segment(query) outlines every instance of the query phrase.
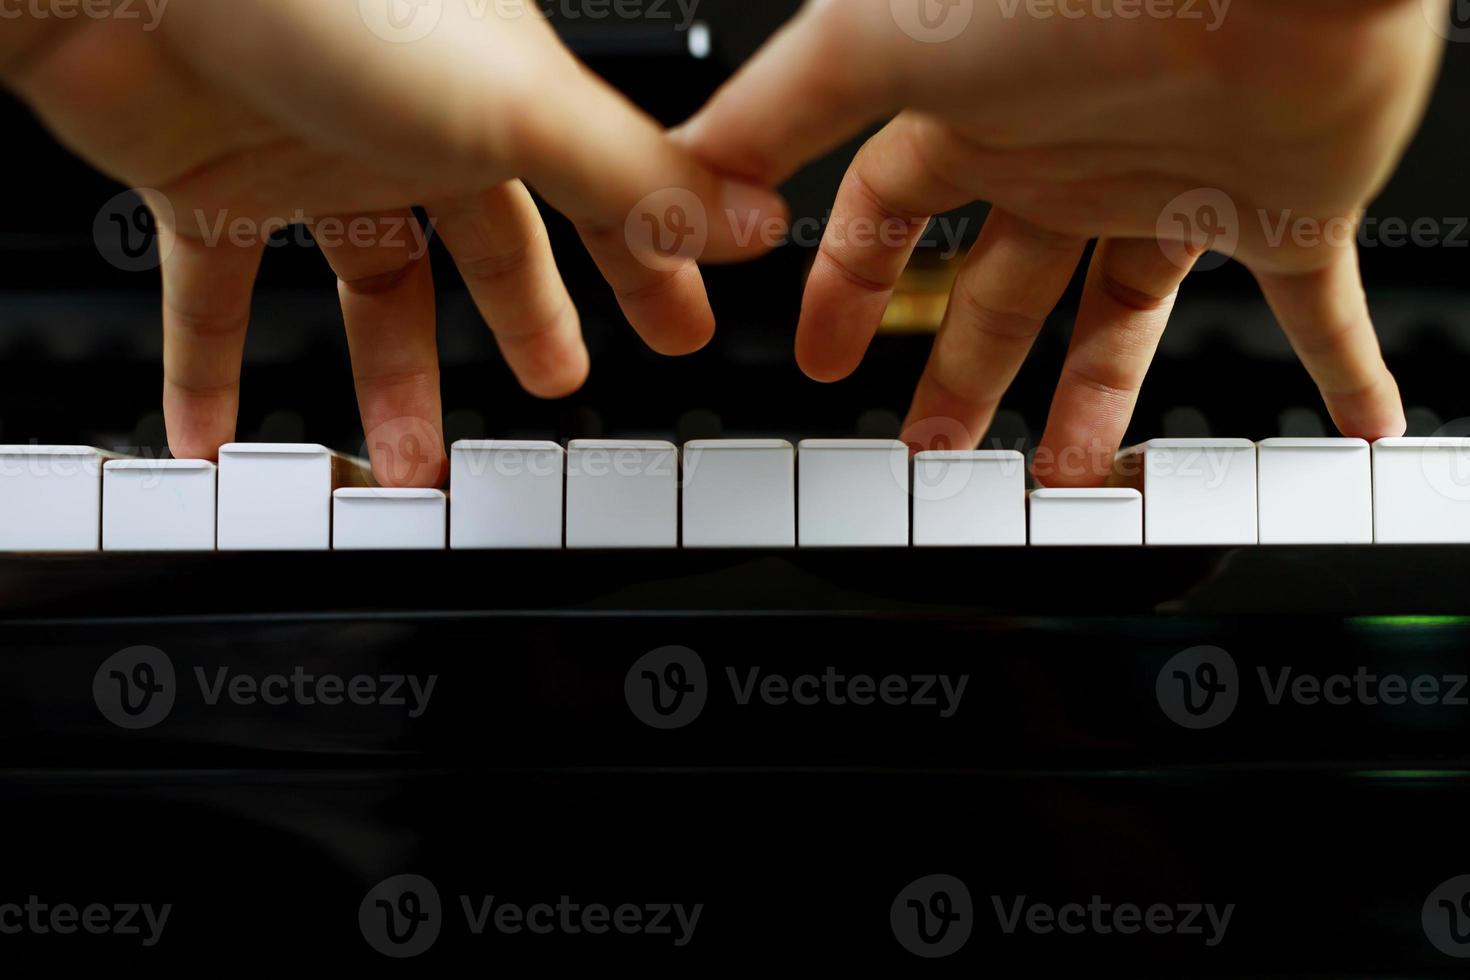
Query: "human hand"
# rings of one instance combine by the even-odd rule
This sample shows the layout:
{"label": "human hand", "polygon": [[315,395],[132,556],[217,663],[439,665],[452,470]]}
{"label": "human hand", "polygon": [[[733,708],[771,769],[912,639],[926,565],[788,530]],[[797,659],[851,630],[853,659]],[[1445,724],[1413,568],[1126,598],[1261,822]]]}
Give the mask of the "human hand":
{"label": "human hand", "polygon": [[[524,179],[575,224],[633,326],[654,350],[672,355],[694,352],[710,340],[715,323],[692,252],[641,240],[633,214],[668,188],[681,188],[705,213],[783,214],[780,199],[767,190],[721,180],[668,140],[662,129],[573,59],[530,0],[444,5],[437,25],[423,37],[394,35],[400,26],[358,0],[172,0],[151,32],[126,19],[23,21],[0,49],[0,73],[63,141],[99,168],[143,192],[159,224],[164,296],[165,410],[170,445],[175,456],[209,458],[234,437],[243,347],[254,281],[268,234],[296,220],[332,221],[344,234],[316,238],[337,277],[363,421],[376,475],[384,485],[438,485],[445,473],[432,277],[422,236],[412,234],[412,206],[424,205],[519,380],[534,395],[557,398],[578,389],[590,369],[580,326]],[[752,253],[728,232],[734,221],[712,221],[701,254],[718,260]]]}
{"label": "human hand", "polygon": [[[982,199],[994,209],[963,267],[905,426],[905,439],[921,447],[934,433],[977,443],[1092,239],[1098,239],[1068,356],[1034,466],[1039,480],[1055,487],[1104,483],[1182,281],[1206,248],[1227,249],[1252,271],[1342,432],[1370,439],[1403,434],[1405,422],[1397,387],[1382,359],[1362,288],[1353,233],[1362,210],[1387,179],[1420,118],[1443,45],[1417,0],[1239,0],[1221,5],[1190,4],[1204,19],[1101,16],[1122,4],[1034,3],[1029,0],[814,0],[677,135],[720,172],[772,186],[876,121],[899,114],[860,151],[843,184],[807,287],[795,348],[800,366],[815,380],[837,381],[857,368],[875,332],[897,281],[931,216]],[[899,225],[905,236],[846,235],[858,224],[869,228]]]}

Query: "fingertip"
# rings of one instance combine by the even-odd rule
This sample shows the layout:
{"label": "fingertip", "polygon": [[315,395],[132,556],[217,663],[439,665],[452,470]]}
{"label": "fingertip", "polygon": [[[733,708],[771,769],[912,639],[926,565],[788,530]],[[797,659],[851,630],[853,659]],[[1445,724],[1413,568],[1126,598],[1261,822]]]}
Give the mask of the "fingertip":
{"label": "fingertip", "polygon": [[374,478],[380,486],[387,488],[435,488],[442,485],[447,475],[448,461],[441,428],[424,418],[406,416],[393,419],[373,427],[366,439],[367,454],[372,464]]}
{"label": "fingertip", "polygon": [[235,440],[235,398],[229,393],[196,394],[184,392],[168,384],[164,394],[165,429],[170,453],[175,459],[185,459],[217,461],[220,447]]}
{"label": "fingertip", "polygon": [[827,384],[839,382],[849,377],[860,365],[865,349],[843,349],[840,342],[843,338],[842,334],[823,329],[813,321],[804,318],[798,328],[795,346],[796,361],[803,373],[812,380]]}
{"label": "fingertip", "polygon": [[681,357],[691,355],[702,350],[712,342],[717,327],[711,311],[708,316],[684,321],[663,329],[646,334],[648,346],[656,353],[669,357]]}
{"label": "fingertip", "polygon": [[574,340],[565,342],[549,341],[523,353],[519,363],[513,365],[521,387],[534,397],[545,400],[554,400],[570,396],[582,388],[590,374],[590,355],[579,334]]}

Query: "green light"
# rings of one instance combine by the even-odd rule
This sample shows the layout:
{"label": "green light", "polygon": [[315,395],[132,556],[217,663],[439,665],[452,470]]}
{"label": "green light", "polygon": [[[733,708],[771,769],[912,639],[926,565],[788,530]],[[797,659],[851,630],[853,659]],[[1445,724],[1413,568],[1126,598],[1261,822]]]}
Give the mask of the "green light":
{"label": "green light", "polygon": [[1402,769],[1404,770],[1372,770],[1357,772],[1358,776],[1371,779],[1439,779],[1462,778],[1467,774],[1462,770],[1428,770]]}
{"label": "green light", "polygon": [[1353,617],[1348,620],[1349,624],[1377,627],[1404,628],[1413,628],[1470,625],[1470,616],[1435,615],[1398,615],[1396,616],[1373,616]]}

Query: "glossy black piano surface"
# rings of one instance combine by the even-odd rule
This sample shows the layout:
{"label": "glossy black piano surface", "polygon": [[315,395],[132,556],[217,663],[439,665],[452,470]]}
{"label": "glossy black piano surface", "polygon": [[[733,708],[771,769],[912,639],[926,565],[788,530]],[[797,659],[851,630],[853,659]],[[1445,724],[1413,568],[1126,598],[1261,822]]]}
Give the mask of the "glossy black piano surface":
{"label": "glossy black piano surface", "polygon": [[[656,975],[1052,975],[1119,958],[1158,975],[1456,973],[1421,923],[1430,892],[1466,870],[1455,841],[1466,800],[1470,550],[1411,548],[344,554],[17,558],[0,561],[0,642],[6,652],[0,742],[10,766],[0,810],[18,842],[6,874],[19,892],[174,904],[157,945],[68,944],[69,964],[134,962],[169,971],[213,961],[224,976],[283,961],[377,975],[404,965],[377,953],[358,922],[359,903],[381,881],[411,872],[434,883],[441,931],[414,966],[528,972],[622,966]],[[691,933],[534,934],[472,927],[486,897],[521,908],[562,898],[580,905],[703,906]],[[908,884],[942,873],[969,890],[969,939],[943,960],[913,957],[890,906]],[[1175,927],[1125,934],[1006,931],[1019,907],[1031,916],[1097,895],[1103,926],[1118,925],[1112,905],[1169,906]],[[31,934],[9,945],[18,963],[43,967],[56,947]]]}

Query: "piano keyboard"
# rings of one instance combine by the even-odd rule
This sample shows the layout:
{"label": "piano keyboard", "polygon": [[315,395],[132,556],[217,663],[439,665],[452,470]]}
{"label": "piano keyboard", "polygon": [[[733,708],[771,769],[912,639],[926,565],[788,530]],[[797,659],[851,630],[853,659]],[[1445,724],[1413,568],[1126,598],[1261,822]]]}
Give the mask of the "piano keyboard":
{"label": "piano keyboard", "polygon": [[1296,438],[1254,442],[1222,439],[1156,440],[1118,454],[1118,485],[1103,490],[1027,489],[1026,461],[1019,452],[923,452],[911,459],[904,443],[884,440],[744,440],[691,442],[682,447],[651,441],[458,442],[451,449],[451,491],[373,488],[366,465],[314,445],[234,444],[223,447],[218,462],[126,459],[86,447],[0,446],[0,552],[405,550],[929,547],[1433,544],[1470,543],[1470,439],[1406,438],[1378,441]]}

